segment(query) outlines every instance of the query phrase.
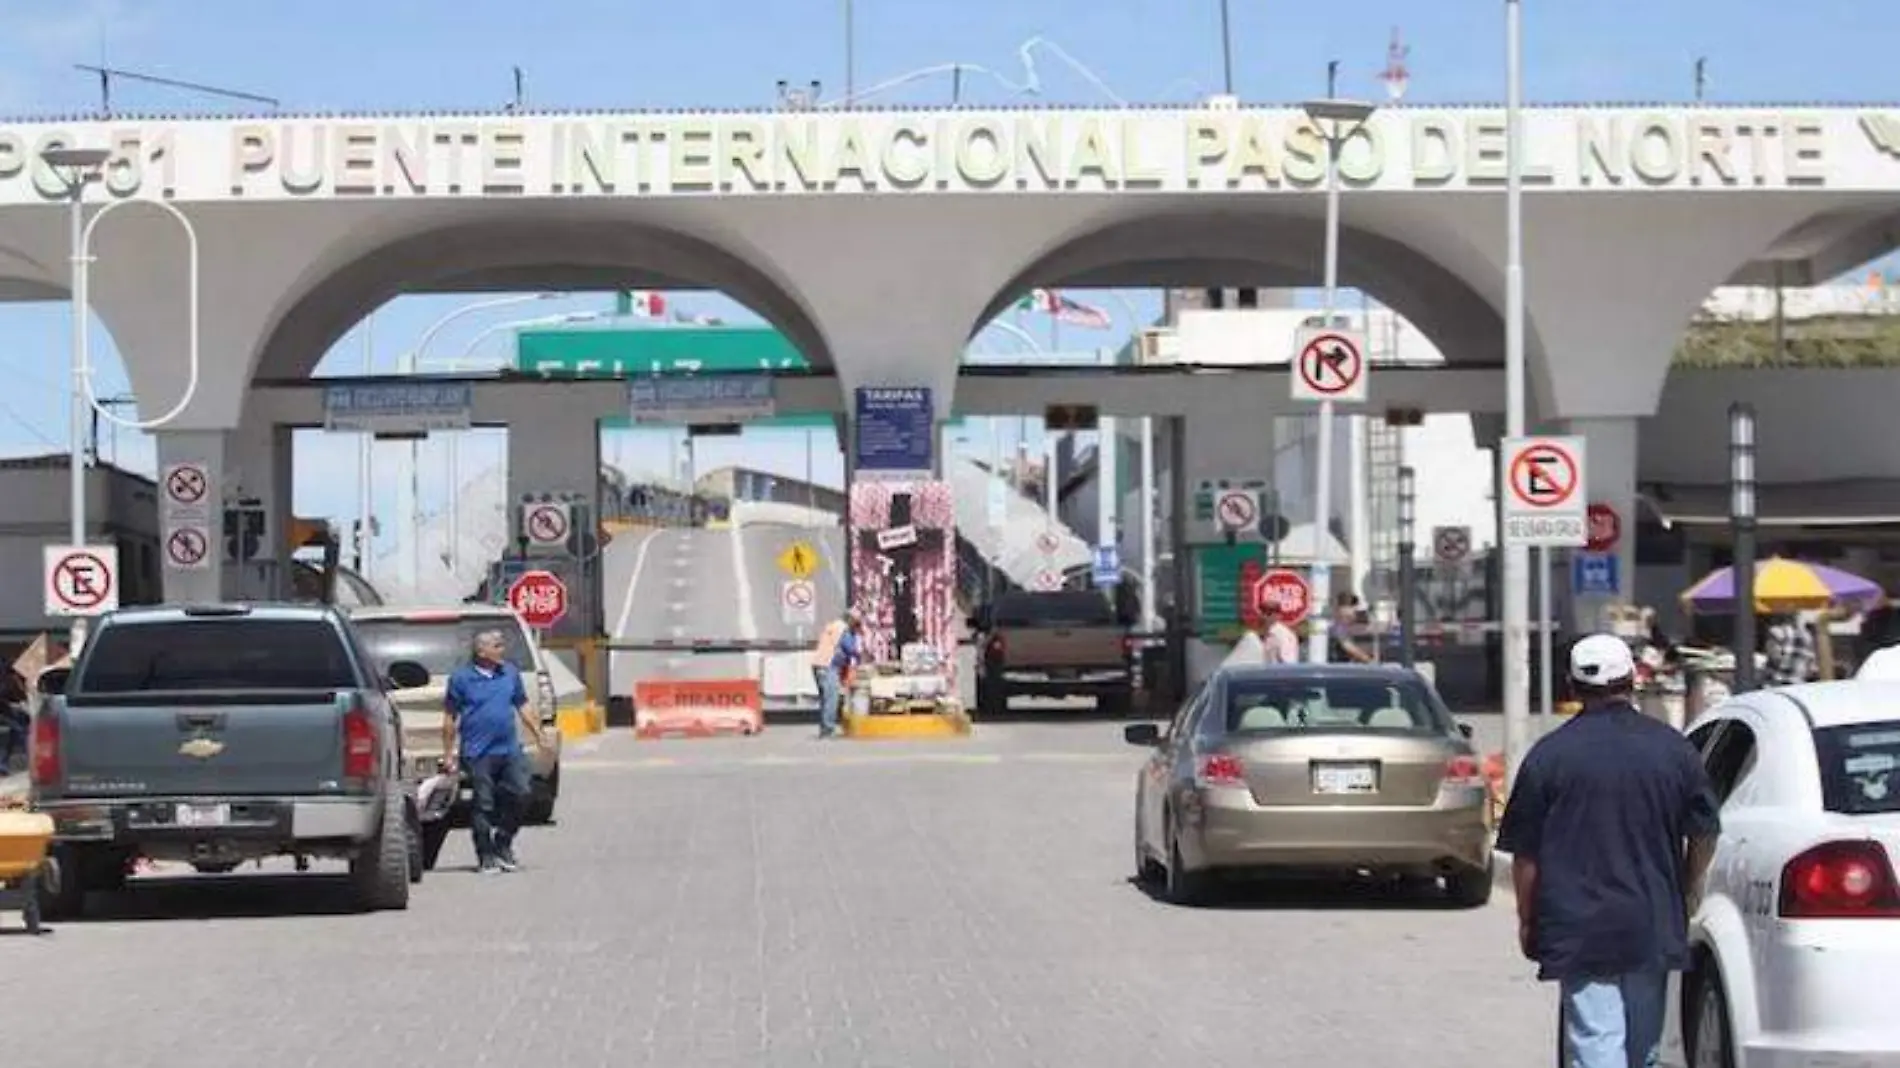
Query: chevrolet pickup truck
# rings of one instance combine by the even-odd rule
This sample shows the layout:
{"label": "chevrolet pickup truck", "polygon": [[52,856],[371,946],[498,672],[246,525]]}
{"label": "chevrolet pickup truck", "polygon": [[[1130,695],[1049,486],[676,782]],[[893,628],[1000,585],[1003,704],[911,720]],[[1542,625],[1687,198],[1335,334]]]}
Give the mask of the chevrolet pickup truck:
{"label": "chevrolet pickup truck", "polygon": [[977,685],[979,713],[989,717],[1007,710],[1010,698],[1025,696],[1052,698],[1092,697],[1102,715],[1125,716],[1131,710],[1133,681],[1129,632],[1106,597],[1096,591],[1064,591],[1006,593],[969,620],[981,641]]}
{"label": "chevrolet pickup truck", "polygon": [[276,855],[346,859],[352,896],[361,910],[406,909],[410,888],[423,874],[414,802],[403,776],[400,721],[385,692],[391,685],[426,683],[427,671],[418,664],[390,664],[388,679],[377,673],[346,618],[320,604],[128,608],[102,616],[70,672],[33,719],[29,759],[34,805],[56,822],[53,863],[43,884],[44,912],[69,918],[83,912],[89,892],[118,890],[137,858],[189,862],[203,872],[227,872],[245,861]]}

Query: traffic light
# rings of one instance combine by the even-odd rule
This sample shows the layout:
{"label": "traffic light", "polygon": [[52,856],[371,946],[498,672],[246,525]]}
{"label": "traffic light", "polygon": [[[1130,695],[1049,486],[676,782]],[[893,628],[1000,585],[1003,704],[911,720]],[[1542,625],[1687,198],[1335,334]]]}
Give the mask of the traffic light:
{"label": "traffic light", "polygon": [[1091,431],[1097,428],[1099,411],[1096,407],[1083,405],[1054,405],[1046,408],[1044,414],[1044,424],[1047,429],[1053,431]]}

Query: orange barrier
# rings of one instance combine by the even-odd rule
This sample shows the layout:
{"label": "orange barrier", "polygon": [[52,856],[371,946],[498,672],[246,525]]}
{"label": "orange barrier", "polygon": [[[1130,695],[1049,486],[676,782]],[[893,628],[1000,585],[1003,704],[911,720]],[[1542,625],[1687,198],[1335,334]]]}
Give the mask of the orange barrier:
{"label": "orange barrier", "polygon": [[762,691],[758,679],[660,680],[635,682],[635,737],[646,739],[666,737],[708,737],[727,734],[753,735],[763,731]]}

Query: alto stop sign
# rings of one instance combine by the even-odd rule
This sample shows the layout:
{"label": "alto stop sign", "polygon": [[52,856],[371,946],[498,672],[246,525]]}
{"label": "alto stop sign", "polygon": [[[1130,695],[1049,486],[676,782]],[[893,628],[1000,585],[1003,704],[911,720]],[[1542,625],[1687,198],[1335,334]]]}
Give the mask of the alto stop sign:
{"label": "alto stop sign", "polygon": [[568,612],[568,592],[564,582],[556,575],[546,570],[530,570],[523,573],[510,585],[506,601],[528,626],[539,629],[552,627]]}
{"label": "alto stop sign", "polygon": [[1310,613],[1312,605],[1312,592],[1304,576],[1295,571],[1277,568],[1266,571],[1253,583],[1251,599],[1256,613],[1263,619],[1276,619],[1289,625],[1295,625],[1304,621]]}

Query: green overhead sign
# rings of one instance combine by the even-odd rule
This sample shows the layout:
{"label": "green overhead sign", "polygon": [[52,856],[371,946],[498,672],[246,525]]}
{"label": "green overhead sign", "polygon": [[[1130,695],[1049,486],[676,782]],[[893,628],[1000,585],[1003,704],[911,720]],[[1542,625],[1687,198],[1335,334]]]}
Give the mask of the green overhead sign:
{"label": "green overhead sign", "polygon": [[[544,328],[517,332],[515,368],[526,373],[606,377],[623,376],[681,376],[702,373],[730,373],[810,370],[810,362],[785,336],[770,327],[679,326]],[[834,425],[832,415],[803,412],[748,424],[771,428],[829,428]],[[603,420],[610,429],[633,426],[628,419]]]}
{"label": "green overhead sign", "polygon": [[[760,327],[657,326],[653,327],[578,328],[525,330],[517,334],[516,368],[522,372],[565,374],[581,376],[631,376],[807,370],[811,365],[792,343],[776,330]],[[753,425],[775,428],[832,427],[832,416],[810,413],[777,417]],[[603,420],[607,427],[624,428],[632,425],[628,419]]]}

